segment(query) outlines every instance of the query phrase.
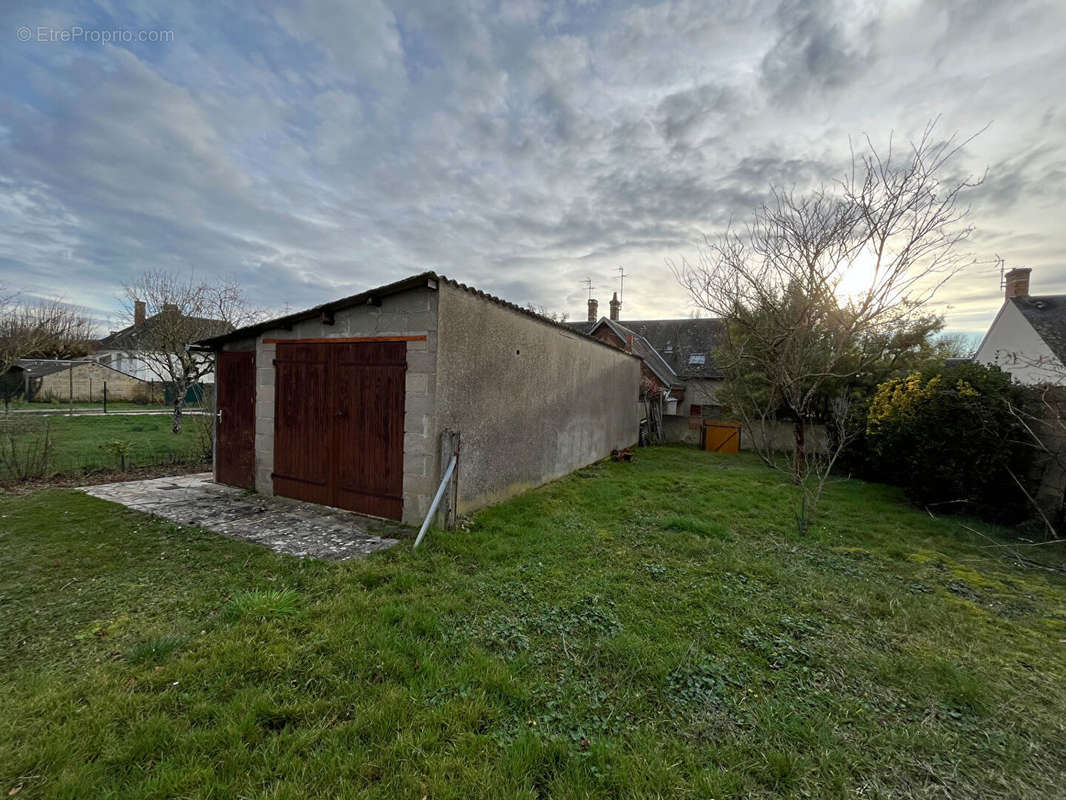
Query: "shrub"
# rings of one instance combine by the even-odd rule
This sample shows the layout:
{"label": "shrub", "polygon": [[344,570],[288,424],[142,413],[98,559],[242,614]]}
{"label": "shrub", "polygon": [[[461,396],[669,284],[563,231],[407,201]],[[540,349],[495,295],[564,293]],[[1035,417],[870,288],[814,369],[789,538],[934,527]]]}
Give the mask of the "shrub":
{"label": "shrub", "polygon": [[51,470],[53,451],[51,424],[48,418],[33,418],[29,416],[11,415],[0,420],[0,479],[23,481],[46,477]]}
{"label": "shrub", "polygon": [[112,456],[117,460],[120,470],[125,473],[127,466],[127,461],[133,447],[133,442],[129,440],[114,439],[106,442],[100,445],[101,449]]}
{"label": "shrub", "polygon": [[1021,519],[1028,513],[1027,501],[1016,480],[1026,480],[1032,453],[1022,425],[1010,408],[1027,409],[1030,394],[997,367],[971,363],[965,365],[933,368],[881,383],[871,401],[867,424],[868,453],[873,477],[903,486],[914,501],[946,511],[969,511],[1005,521]]}

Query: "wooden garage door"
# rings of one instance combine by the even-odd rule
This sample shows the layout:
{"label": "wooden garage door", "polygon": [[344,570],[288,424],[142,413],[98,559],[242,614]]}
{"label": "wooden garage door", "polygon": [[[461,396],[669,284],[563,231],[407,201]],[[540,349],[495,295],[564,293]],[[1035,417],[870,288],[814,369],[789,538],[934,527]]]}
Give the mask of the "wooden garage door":
{"label": "wooden garage door", "polygon": [[218,354],[216,368],[217,412],[215,477],[218,482],[249,489],[254,487],[255,393],[255,351],[223,351]]}
{"label": "wooden garage door", "polygon": [[294,343],[278,343],[276,363],[274,490],[277,494],[394,519],[402,518],[403,441],[406,346],[404,342]]}

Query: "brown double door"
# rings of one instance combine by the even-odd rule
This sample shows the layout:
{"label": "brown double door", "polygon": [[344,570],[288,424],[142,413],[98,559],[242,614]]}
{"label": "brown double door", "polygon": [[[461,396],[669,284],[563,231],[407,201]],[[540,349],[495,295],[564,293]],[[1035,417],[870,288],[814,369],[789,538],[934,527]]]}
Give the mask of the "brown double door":
{"label": "brown double door", "polygon": [[216,363],[216,443],[215,478],[221,483],[250,489],[254,487],[255,387],[255,351],[220,351]]}
{"label": "brown double door", "polygon": [[277,345],[275,365],[275,425],[273,486],[275,494],[399,520],[402,516],[403,446],[406,342],[284,342]]}

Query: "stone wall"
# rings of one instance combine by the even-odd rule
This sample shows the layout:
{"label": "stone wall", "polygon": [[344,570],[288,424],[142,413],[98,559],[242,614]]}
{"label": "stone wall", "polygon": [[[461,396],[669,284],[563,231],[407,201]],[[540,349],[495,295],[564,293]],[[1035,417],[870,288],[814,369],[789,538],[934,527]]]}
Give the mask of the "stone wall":
{"label": "stone wall", "polygon": [[253,339],[226,343],[226,350],[256,349],[256,389],[255,490],[268,495],[273,493],[275,379],[273,362],[277,347],[265,339],[343,338],[383,336],[426,336],[426,340],[407,342],[407,360],[404,435],[403,522],[421,523],[436,489],[437,432],[432,418],[436,383],[437,328],[437,293],[426,287],[383,297],[380,306],[365,305],[334,312],[334,324],[326,325],[316,318],[295,323],[290,331],[280,328],[262,332]]}
{"label": "stone wall", "polygon": [[[439,294],[439,346],[437,362],[437,428],[460,431],[461,447],[458,488],[458,508],[460,513],[493,503],[559,477],[610,454],[611,449],[633,445],[638,437],[639,359],[583,335],[535,318],[486,298],[442,282]],[[430,473],[440,475],[439,452]]]}
{"label": "stone wall", "polygon": [[31,389],[33,401],[85,402],[102,403],[104,383],[106,382],[108,401],[150,402],[161,399],[161,393],[149,383],[94,362],[88,362],[37,378],[31,377],[31,382],[37,388]]}

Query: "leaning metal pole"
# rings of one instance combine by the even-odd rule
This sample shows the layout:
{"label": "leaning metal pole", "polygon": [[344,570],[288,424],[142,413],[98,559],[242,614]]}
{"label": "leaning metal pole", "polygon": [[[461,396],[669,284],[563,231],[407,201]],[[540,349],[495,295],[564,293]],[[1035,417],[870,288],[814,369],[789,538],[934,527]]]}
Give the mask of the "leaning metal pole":
{"label": "leaning metal pole", "polygon": [[425,534],[436,511],[454,471],[457,462],[458,454],[454,454],[451,459],[442,479],[441,483],[434,497],[430,507],[413,546],[413,549],[417,549]]}

